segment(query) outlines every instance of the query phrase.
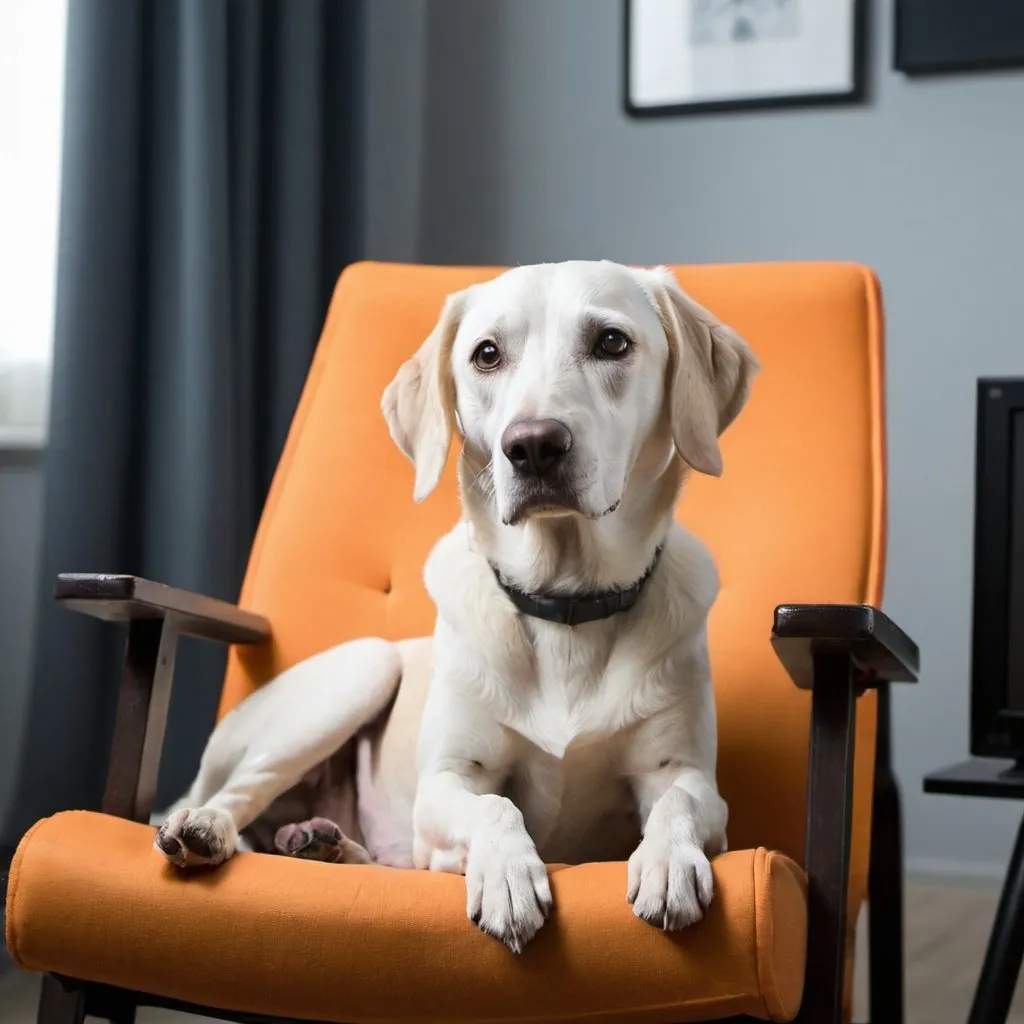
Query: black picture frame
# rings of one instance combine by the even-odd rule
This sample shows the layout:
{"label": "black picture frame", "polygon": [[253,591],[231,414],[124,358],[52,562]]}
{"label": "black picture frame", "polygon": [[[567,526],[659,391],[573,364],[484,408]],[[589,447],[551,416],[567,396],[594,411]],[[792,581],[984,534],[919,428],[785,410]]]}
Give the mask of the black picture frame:
{"label": "black picture frame", "polygon": [[634,103],[631,94],[631,62],[632,0],[622,0],[623,49],[622,70],[622,104],[624,112],[632,118],[643,119],[755,110],[805,108],[846,105],[860,103],[866,98],[866,64],[868,29],[868,0],[853,0],[853,30],[851,42],[852,50],[853,82],[849,90],[818,93],[799,93],[748,98],[656,105]]}
{"label": "black picture frame", "polygon": [[1024,636],[1013,629],[1012,620],[1022,614],[1021,601],[1024,591],[1024,524],[1019,519],[1020,495],[1024,482],[1024,377],[980,378],[977,383],[974,564],[972,611],[970,751],[973,756],[1024,759],[1024,680],[1016,674],[1024,659]]}
{"label": "black picture frame", "polygon": [[895,0],[893,67],[909,76],[1016,68],[1024,68],[1024,2],[1020,0]]}

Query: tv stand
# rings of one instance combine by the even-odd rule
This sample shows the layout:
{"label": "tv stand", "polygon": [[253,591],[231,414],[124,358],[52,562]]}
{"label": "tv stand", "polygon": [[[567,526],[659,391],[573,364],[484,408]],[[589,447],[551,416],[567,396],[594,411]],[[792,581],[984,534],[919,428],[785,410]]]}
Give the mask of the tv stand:
{"label": "tv stand", "polygon": [[[967,1024],[1004,1024],[1007,1018],[1024,954],[1024,820],[1022,820],[1012,853]],[[925,776],[924,789],[925,793],[1024,800],[1024,760],[1009,761],[975,758]]]}

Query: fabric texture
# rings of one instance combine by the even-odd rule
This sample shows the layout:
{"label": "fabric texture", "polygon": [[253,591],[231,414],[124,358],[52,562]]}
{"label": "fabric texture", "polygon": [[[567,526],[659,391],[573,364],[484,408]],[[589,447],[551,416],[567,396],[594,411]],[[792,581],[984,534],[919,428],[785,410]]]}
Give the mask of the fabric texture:
{"label": "fabric texture", "polygon": [[[128,572],[235,601],[253,535],[337,275],[361,250],[361,4],[356,0],[259,0],[75,0],[69,6],[65,134],[52,409],[48,451],[37,654],[16,793],[0,838],[13,843],[36,818],[63,808],[96,808],[101,795],[124,642],[118,630],[55,608],[49,593],[58,571]],[[189,782],[214,719],[225,655],[221,647],[187,641],[181,646],[159,797],[172,800]]]}
{"label": "fabric texture", "polygon": [[[806,894],[802,873],[788,858],[761,849],[727,853],[714,861],[716,898],[705,920],[688,931],[668,935],[636,919],[627,903],[624,863],[551,868],[555,913],[519,958],[471,926],[465,918],[464,880],[454,875],[369,866],[331,865],[256,854],[241,854],[214,872],[183,878],[152,852],[152,828],[97,814],[68,811],[41,822],[23,842],[13,866],[8,895],[7,941],[16,963],[221,1008],[324,1021],[516,1022],[536,1020],[662,1022],[700,1021],[744,1014],[767,1020],[791,1020],[800,1004],[806,939]],[[102,860],[81,851],[102,851]]]}

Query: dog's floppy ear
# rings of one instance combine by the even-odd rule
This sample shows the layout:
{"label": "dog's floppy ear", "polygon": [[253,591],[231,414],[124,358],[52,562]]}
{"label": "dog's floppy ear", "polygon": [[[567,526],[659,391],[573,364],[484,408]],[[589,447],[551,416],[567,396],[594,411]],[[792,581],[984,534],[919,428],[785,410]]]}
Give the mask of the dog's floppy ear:
{"label": "dog's floppy ear", "polygon": [[718,438],[736,417],[746,401],[751,383],[760,365],[744,340],[684,292],[673,273],[666,266],[644,271],[642,281],[659,315],[669,343],[667,382],[672,434],[677,452],[693,469],[714,476],[721,475],[723,467]]}
{"label": "dog's floppy ear", "polygon": [[399,448],[413,463],[415,470],[414,501],[421,502],[436,488],[447,461],[455,419],[455,388],[451,365],[451,350],[464,308],[465,292],[457,292],[446,299],[436,326],[415,354],[403,364],[384,392],[381,405],[392,437]]}

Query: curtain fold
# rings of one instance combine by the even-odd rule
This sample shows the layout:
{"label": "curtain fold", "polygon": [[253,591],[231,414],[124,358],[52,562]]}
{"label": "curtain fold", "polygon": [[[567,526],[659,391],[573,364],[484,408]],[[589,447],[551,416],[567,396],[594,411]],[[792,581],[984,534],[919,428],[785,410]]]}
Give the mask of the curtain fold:
{"label": "curtain fold", "polygon": [[[66,807],[97,807],[102,791],[125,637],[120,630],[56,608],[49,596],[54,576],[61,571],[133,573],[226,599],[236,599],[256,522],[318,337],[336,274],[362,251],[363,5],[354,0],[76,0],[69,5],[63,182],[50,434],[45,460],[46,488],[36,657],[15,796],[4,822],[2,841],[14,842],[36,818]],[[225,651],[186,639],[180,652],[161,774],[159,801],[173,799],[190,781],[216,711]]]}

